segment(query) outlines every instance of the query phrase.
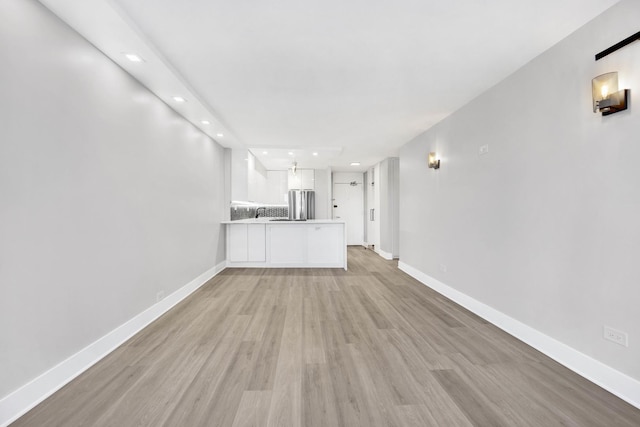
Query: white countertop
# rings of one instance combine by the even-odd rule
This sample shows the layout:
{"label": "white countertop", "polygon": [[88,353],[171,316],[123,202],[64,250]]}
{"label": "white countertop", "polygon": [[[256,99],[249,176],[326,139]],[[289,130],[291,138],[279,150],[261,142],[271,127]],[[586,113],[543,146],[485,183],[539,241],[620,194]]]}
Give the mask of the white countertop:
{"label": "white countertop", "polygon": [[315,219],[303,221],[273,221],[268,218],[250,218],[252,219],[235,220],[231,221],[231,220],[222,221],[222,224],[253,224],[257,223],[264,224],[329,224],[343,224],[346,222],[344,220],[336,219]]}

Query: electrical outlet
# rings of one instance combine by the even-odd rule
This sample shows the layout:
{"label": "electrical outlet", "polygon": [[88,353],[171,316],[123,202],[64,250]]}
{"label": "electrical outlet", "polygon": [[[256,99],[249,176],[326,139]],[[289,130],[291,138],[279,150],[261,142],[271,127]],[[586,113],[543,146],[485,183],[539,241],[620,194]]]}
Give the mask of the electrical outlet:
{"label": "electrical outlet", "polygon": [[615,329],[611,328],[607,326],[604,326],[604,337],[605,339],[626,347],[628,347],[628,334],[625,332],[619,331]]}
{"label": "electrical outlet", "polygon": [[489,153],[489,146],[490,145],[486,144],[482,146],[480,146],[479,151],[479,155],[484,155]]}
{"label": "electrical outlet", "polygon": [[447,271],[447,266],[443,264],[439,264],[439,267],[440,271],[444,272],[445,274]]}
{"label": "electrical outlet", "polygon": [[160,290],[162,291],[157,292],[156,299],[157,302],[159,302],[164,299],[165,295],[165,294],[164,290]]}

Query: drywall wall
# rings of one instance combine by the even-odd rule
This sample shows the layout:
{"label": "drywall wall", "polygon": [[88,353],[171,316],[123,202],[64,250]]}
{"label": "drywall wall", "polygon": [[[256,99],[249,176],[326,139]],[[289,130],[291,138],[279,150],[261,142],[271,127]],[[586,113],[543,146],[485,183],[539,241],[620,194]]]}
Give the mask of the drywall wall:
{"label": "drywall wall", "polygon": [[[640,379],[640,263],[640,169],[636,163],[640,156],[640,43],[636,42],[595,63],[593,55],[639,31],[640,1],[624,0],[437,125],[405,145],[400,152],[400,245],[401,261],[455,289],[635,379]],[[631,88],[631,109],[606,117],[591,112],[591,78],[608,71],[619,71],[621,86]],[[603,324],[629,333],[628,348],[603,340]],[[427,169],[426,161],[429,151],[435,151],[441,158],[440,170]],[[488,145],[489,153],[479,156],[480,147]]]}
{"label": "drywall wall", "polygon": [[365,175],[365,229],[367,237],[367,245],[373,245],[376,253],[389,260],[399,257],[399,157],[390,157],[370,168]]}
{"label": "drywall wall", "polygon": [[330,219],[331,215],[330,214],[332,210],[329,204],[329,200],[331,192],[331,182],[330,184],[331,171],[327,169],[316,169],[314,173],[315,209],[315,215],[316,219]]}
{"label": "drywall wall", "polygon": [[234,149],[236,148],[230,150],[230,155],[231,187],[231,201],[249,201],[249,196],[248,192],[249,184],[249,169],[248,165],[249,151],[246,149]]}
{"label": "drywall wall", "polygon": [[387,258],[398,258],[399,254],[399,171],[399,158],[395,157],[391,157],[386,159],[379,163],[379,179],[377,183],[379,190],[380,204],[379,217],[379,246],[378,251]]}
{"label": "drywall wall", "polygon": [[5,0],[0,3],[0,94],[0,340],[0,399],[156,303],[157,293],[168,295],[224,260],[224,234],[220,224],[225,208],[223,149],[189,124],[35,0]]}

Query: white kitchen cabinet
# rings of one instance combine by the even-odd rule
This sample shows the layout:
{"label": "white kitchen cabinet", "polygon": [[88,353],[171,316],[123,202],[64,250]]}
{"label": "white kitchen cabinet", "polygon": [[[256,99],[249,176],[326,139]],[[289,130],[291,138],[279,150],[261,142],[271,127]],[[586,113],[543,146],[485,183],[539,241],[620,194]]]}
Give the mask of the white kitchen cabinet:
{"label": "white kitchen cabinet", "polygon": [[301,189],[306,190],[315,190],[315,171],[312,169],[303,169],[300,171],[301,179]]}
{"label": "white kitchen cabinet", "polygon": [[295,174],[289,169],[288,176],[288,190],[296,189],[315,190],[315,170],[311,169],[298,169]]}
{"label": "white kitchen cabinet", "polygon": [[229,224],[227,230],[228,234],[227,243],[227,259],[231,262],[264,262],[266,259],[266,247],[265,224]]}
{"label": "white kitchen cabinet", "polygon": [[248,245],[247,261],[252,262],[264,262],[266,259],[266,241],[265,224],[247,224],[248,228],[247,237]]}
{"label": "white kitchen cabinet", "polygon": [[339,264],[342,260],[344,255],[343,240],[344,225],[340,224],[318,224],[316,225],[311,225],[307,227],[307,255],[308,263],[314,265],[322,265]]}
{"label": "white kitchen cabinet", "polygon": [[228,226],[227,231],[228,234],[227,239],[227,257],[230,262],[242,262],[247,261],[248,251],[248,231],[247,224],[233,224]]}
{"label": "white kitchen cabinet", "polygon": [[280,265],[292,266],[295,265],[302,265],[306,259],[306,241],[305,236],[301,235],[301,230],[300,226],[291,226],[287,225],[269,225],[269,235],[270,263],[275,266]]}
{"label": "white kitchen cabinet", "polygon": [[288,176],[286,170],[271,170],[267,172],[267,195],[266,202],[270,204],[280,205],[288,203]]}
{"label": "white kitchen cabinet", "polygon": [[342,221],[328,220],[313,220],[298,222],[275,222],[259,219],[250,219],[235,221],[223,221],[227,226],[227,267],[283,268],[306,268],[310,267],[325,268],[347,268],[346,224]]}
{"label": "white kitchen cabinet", "polygon": [[301,175],[298,170],[295,175],[290,169],[288,172],[288,190],[297,189],[301,189],[302,185],[301,180]]}

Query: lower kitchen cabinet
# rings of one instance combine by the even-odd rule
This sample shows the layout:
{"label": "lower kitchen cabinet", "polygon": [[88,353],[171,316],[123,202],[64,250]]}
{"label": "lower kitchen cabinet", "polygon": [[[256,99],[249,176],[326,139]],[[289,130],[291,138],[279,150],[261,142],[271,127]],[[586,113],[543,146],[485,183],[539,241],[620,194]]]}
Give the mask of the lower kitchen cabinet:
{"label": "lower kitchen cabinet", "polygon": [[253,222],[231,221],[225,222],[227,226],[227,265],[231,267],[258,267],[299,268],[309,267],[330,268],[347,268],[345,222],[326,220],[315,220],[304,222]]}
{"label": "lower kitchen cabinet", "polygon": [[227,260],[231,262],[265,262],[266,258],[265,224],[228,224],[227,229]]}
{"label": "lower kitchen cabinet", "polygon": [[308,263],[314,265],[325,265],[338,264],[342,262],[344,249],[343,236],[344,226],[341,224],[319,224],[307,227],[307,255]]}
{"label": "lower kitchen cabinet", "polygon": [[266,245],[265,224],[247,224],[248,228],[248,234],[247,238],[248,242],[248,248],[247,261],[252,262],[264,262],[266,259]]}
{"label": "lower kitchen cabinet", "polygon": [[302,238],[301,233],[302,229],[298,226],[278,225],[268,227],[267,231],[269,234],[269,244],[270,264],[275,265],[301,265],[305,263],[306,257],[306,239]]}

